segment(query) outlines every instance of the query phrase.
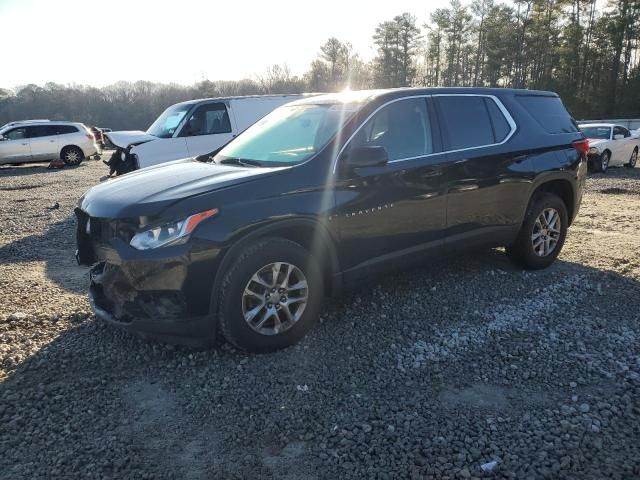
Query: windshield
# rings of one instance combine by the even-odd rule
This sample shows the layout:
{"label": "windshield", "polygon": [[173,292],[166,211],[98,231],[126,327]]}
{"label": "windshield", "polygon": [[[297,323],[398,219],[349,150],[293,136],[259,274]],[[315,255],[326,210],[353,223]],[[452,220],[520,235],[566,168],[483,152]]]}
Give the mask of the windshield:
{"label": "windshield", "polygon": [[587,138],[596,139],[606,139],[606,140],[610,139],[611,127],[605,127],[599,126],[601,127],[581,127],[580,129]]}
{"label": "windshield", "polygon": [[148,134],[161,138],[168,138],[172,137],[177,127],[186,114],[191,108],[192,104],[179,104],[170,107],[165,110],[147,130]]}
{"label": "windshield", "polygon": [[295,164],[304,162],[324,147],[344,123],[350,119],[356,110],[356,105],[340,103],[338,104],[307,104],[280,107],[253,125],[216,155],[213,161],[220,162],[230,159],[257,161],[260,165],[272,163],[279,164]]}

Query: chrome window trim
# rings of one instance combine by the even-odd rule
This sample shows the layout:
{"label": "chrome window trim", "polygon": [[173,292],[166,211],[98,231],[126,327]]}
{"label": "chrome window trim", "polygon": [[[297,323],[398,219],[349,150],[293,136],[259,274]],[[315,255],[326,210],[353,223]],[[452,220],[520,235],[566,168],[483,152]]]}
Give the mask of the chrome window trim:
{"label": "chrome window trim", "polygon": [[444,150],[440,152],[435,152],[422,155],[391,160],[388,164],[418,159],[432,156],[491,147],[503,145],[513,136],[517,129],[517,126],[512,116],[503,104],[496,96],[488,94],[474,94],[451,93],[447,94],[412,95],[391,100],[380,106],[369,115],[357,128],[348,139],[338,153],[333,161],[332,173],[335,174],[337,169],[338,160],[345,149],[360,130],[371,118],[383,108],[390,104],[404,100],[418,98],[441,97],[461,96],[472,97],[480,97],[489,98],[495,102],[510,127],[510,130],[506,137],[500,142],[496,143],[463,148],[462,149]]}

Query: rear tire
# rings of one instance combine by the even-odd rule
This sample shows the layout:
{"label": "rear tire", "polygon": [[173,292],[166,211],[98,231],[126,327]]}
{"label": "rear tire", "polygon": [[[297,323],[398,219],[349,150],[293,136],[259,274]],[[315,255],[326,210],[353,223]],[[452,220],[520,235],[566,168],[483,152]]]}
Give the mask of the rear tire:
{"label": "rear tire", "polygon": [[638,148],[636,147],[632,153],[632,154],[629,161],[625,166],[629,168],[635,168],[636,164],[637,164],[638,154]]}
{"label": "rear tire", "polygon": [[548,192],[537,192],[531,199],[522,225],[515,242],[506,248],[507,255],[515,263],[527,269],[533,270],[546,268],[554,262],[562,249],[567,234],[568,222],[568,216],[566,206],[560,197]]}
{"label": "rear tire", "polygon": [[73,166],[78,165],[83,161],[84,157],[82,150],[77,147],[73,146],[69,146],[64,148],[61,153],[61,158],[67,166]]}
{"label": "rear tire", "polygon": [[282,349],[295,343],[305,335],[317,321],[324,295],[323,277],[319,264],[309,252],[297,243],[282,238],[268,238],[252,244],[241,253],[224,276],[218,299],[218,320],[222,334],[233,345],[243,350],[254,352],[264,352]]}

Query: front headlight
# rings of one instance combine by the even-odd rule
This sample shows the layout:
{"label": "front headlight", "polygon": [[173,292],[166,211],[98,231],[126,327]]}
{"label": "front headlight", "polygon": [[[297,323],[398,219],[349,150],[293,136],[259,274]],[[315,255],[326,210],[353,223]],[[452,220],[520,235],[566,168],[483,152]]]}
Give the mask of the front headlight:
{"label": "front headlight", "polygon": [[164,224],[136,233],[130,241],[130,245],[139,250],[151,249],[166,246],[180,244],[186,242],[189,236],[199,223],[208,218],[217,214],[219,210],[216,208],[192,215],[182,220],[177,221]]}
{"label": "front headlight", "polygon": [[598,154],[600,153],[597,147],[590,147],[589,150],[589,154]]}

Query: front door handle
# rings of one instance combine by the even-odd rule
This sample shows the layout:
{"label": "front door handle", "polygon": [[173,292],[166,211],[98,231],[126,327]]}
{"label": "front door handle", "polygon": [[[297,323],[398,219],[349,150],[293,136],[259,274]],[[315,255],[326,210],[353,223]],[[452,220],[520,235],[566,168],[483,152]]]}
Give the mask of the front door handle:
{"label": "front door handle", "polygon": [[26,146],[29,144],[27,143],[23,143],[20,145]]}
{"label": "front door handle", "polygon": [[429,171],[422,174],[422,178],[428,178],[435,177],[439,176],[443,174],[443,170],[441,168],[437,168]]}

